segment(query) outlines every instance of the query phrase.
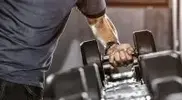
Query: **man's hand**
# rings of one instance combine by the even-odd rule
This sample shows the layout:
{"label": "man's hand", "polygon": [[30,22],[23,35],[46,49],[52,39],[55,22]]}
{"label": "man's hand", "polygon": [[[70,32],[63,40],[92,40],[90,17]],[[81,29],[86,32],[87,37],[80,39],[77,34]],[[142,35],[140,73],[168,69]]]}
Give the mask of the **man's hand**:
{"label": "man's hand", "polygon": [[134,53],[134,49],[130,46],[132,45],[126,44],[113,44],[107,51],[107,55],[109,56],[109,60],[110,62],[113,66],[114,67],[118,67],[118,66],[126,64],[132,61],[133,60],[133,56],[132,56]]}

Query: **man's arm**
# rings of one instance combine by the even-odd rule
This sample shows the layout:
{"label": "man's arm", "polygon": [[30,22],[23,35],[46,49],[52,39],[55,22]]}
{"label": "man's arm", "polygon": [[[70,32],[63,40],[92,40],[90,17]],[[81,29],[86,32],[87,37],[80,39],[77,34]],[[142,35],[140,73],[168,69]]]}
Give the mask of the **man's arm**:
{"label": "man's arm", "polygon": [[115,27],[112,23],[111,21],[105,13],[106,11],[106,4],[105,0],[78,0],[77,5],[78,8],[87,18],[89,25],[91,28],[96,38],[97,39],[102,43],[106,50],[106,54],[109,55],[109,61],[115,66],[119,65],[117,64],[122,64],[132,59],[132,55],[133,51],[132,47],[128,44],[120,44],[118,39],[117,32]]}
{"label": "man's arm", "polygon": [[106,50],[106,54],[108,54],[110,59],[109,60],[114,66],[118,66],[118,64],[122,64],[128,61],[132,60],[133,48],[128,44],[120,44],[118,37],[118,34],[116,29],[114,25],[107,15],[106,14],[102,16],[97,18],[87,18],[89,25],[93,32],[95,36],[102,44],[105,48]]}

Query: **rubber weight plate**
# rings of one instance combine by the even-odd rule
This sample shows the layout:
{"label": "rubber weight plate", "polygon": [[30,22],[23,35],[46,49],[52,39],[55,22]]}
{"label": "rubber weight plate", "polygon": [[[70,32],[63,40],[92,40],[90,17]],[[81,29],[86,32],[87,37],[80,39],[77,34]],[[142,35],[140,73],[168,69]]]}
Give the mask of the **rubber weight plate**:
{"label": "rubber weight plate", "polygon": [[141,30],[143,31],[138,31],[134,32],[133,37],[133,39],[136,51],[138,55],[148,54],[149,53],[156,52],[156,48],[153,36],[151,32],[147,30]]}
{"label": "rubber weight plate", "polygon": [[81,47],[82,60],[85,67],[86,66],[90,64],[96,63],[99,67],[99,71],[101,80],[103,82],[105,80],[105,76],[103,67],[101,61],[101,56],[100,52],[98,48],[98,45],[96,40],[88,40],[90,41],[86,41],[82,43],[81,44],[80,48]]}

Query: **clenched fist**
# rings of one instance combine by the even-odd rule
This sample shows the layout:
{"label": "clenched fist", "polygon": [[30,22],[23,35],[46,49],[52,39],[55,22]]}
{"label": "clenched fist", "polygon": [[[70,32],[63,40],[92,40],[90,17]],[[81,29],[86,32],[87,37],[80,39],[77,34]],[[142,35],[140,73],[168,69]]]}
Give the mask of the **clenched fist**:
{"label": "clenched fist", "polygon": [[127,64],[127,63],[132,61],[133,60],[133,56],[132,55],[134,54],[134,50],[130,44],[114,44],[106,51],[108,52],[106,52],[109,57],[109,60],[111,64],[115,67],[118,67],[116,66]]}

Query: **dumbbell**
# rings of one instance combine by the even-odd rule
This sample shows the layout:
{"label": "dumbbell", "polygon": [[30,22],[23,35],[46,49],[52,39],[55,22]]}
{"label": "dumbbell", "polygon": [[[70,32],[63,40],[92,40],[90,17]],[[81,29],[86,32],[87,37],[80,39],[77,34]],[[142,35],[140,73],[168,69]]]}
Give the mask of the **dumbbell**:
{"label": "dumbbell", "polygon": [[[95,64],[93,65],[89,65],[85,67],[85,66],[83,67],[73,68],[69,70],[65,71],[61,73],[55,73],[47,78],[50,79],[51,77],[51,81],[47,83],[45,91],[45,98],[53,98],[53,100],[63,100],[61,99],[70,100],[76,100],[76,98],[81,98],[84,100],[89,100],[89,99],[96,100],[100,100],[101,98],[101,92],[102,86],[99,74],[99,70],[97,65]],[[88,94],[88,99],[84,99],[84,98],[82,94]]]}
{"label": "dumbbell", "polygon": [[152,86],[153,91],[154,95],[153,93],[153,98],[151,99],[156,100],[181,100],[182,98],[179,97],[182,97],[182,77],[176,76],[167,76],[165,77],[158,78],[153,80],[151,84]]}
{"label": "dumbbell", "polygon": [[47,79],[45,91],[45,96],[43,97],[50,97],[54,99],[55,100],[59,100],[59,98],[66,97],[71,95],[80,93],[85,92],[87,92],[88,88],[87,87],[86,81],[85,74],[82,68],[73,68],[75,69],[71,69],[64,72],[58,73],[58,72],[51,75],[47,77]]}
{"label": "dumbbell", "polygon": [[[162,51],[154,53],[142,55],[139,57],[140,61],[140,65],[143,72],[142,75],[143,75],[143,79],[146,84],[151,97],[153,97],[153,100],[179,100],[174,98],[173,99],[169,99],[170,98],[174,95],[182,92],[182,69],[181,65],[182,66],[180,58],[180,53],[170,50],[165,50],[167,51]],[[168,99],[166,99],[167,97]]]}
{"label": "dumbbell", "polygon": [[[99,66],[99,70],[102,82],[103,81],[105,80],[105,72],[109,70],[112,71],[111,69],[112,65],[110,63],[109,65],[108,56],[101,56],[101,54],[99,50],[98,45],[96,40],[88,40],[90,41],[86,41],[82,43],[81,44],[81,52],[84,66],[85,65],[93,63],[97,63]],[[147,30],[141,30],[143,31],[138,31],[134,32],[133,37],[134,43],[136,50],[135,54],[136,56],[148,53],[155,52],[156,52],[156,50],[154,40],[151,32]],[[133,68],[134,71],[132,73],[131,71],[126,74],[127,73],[120,73],[120,75],[109,75],[113,78],[111,79],[125,79],[130,78],[135,76],[138,80],[141,78],[140,72],[140,68],[137,66],[135,66],[139,64],[137,63],[131,63],[135,65]],[[113,72],[109,73],[112,74],[112,73]],[[129,75],[130,74],[132,75]]]}

